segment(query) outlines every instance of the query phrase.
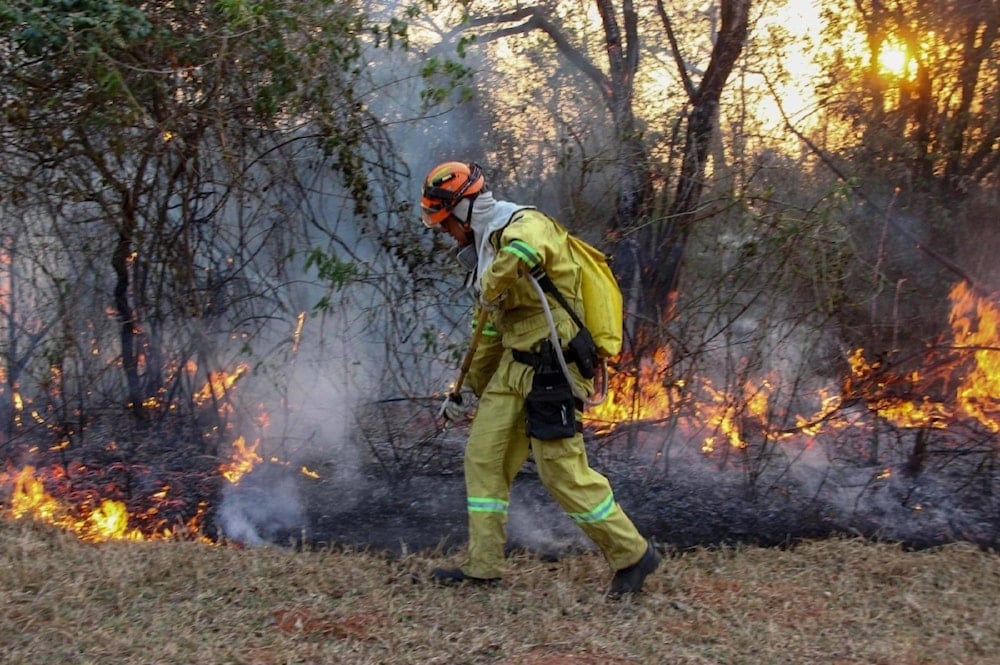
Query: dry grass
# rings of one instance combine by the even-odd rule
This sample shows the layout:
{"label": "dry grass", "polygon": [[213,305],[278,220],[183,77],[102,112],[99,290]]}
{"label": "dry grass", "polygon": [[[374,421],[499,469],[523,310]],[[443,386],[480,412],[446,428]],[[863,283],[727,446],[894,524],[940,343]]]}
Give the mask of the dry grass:
{"label": "dry grass", "polygon": [[1000,556],[960,544],[920,553],[851,539],[807,543],[788,551],[753,548],[691,552],[669,559],[647,583],[647,592],[633,600],[605,598],[608,574],[598,554],[583,554],[550,564],[527,554],[512,557],[504,584],[496,589],[445,589],[424,583],[427,570],[446,561],[430,554],[391,558],[367,553],[297,552],[275,548],[243,549],[186,543],[112,543],[93,547],[42,526],[0,521],[0,599],[0,653],[6,664],[108,664],[449,663],[605,664],[638,663],[759,664],[778,663],[951,664],[997,663],[1000,652]]}

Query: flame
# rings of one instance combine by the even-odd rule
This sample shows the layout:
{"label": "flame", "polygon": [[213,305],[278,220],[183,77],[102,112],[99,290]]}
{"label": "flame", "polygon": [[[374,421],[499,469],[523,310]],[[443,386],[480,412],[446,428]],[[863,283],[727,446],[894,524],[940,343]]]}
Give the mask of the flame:
{"label": "flame", "polygon": [[306,312],[302,310],[297,317],[297,324],[293,336],[293,344],[292,353],[298,353],[303,327],[305,322]]}
{"label": "flame", "polygon": [[[55,483],[64,482],[68,475],[65,468],[57,465],[45,471],[28,464],[16,472],[0,473],[0,482],[14,486],[1,515],[15,520],[26,519],[49,524],[75,535],[82,541],[95,543],[116,540],[148,541],[186,539],[209,543],[213,542],[202,534],[202,526],[208,506],[202,501],[194,515],[181,525],[167,526],[157,517],[158,509],[153,507],[141,513],[130,514],[124,502],[110,498],[96,499],[88,498],[78,502],[57,497],[46,489],[46,480]],[[169,488],[164,486],[153,498],[166,499]]]}
{"label": "flame", "polygon": [[221,370],[210,372],[208,380],[203,387],[194,394],[193,399],[196,404],[203,405],[209,402],[222,400],[226,395],[228,390],[239,380],[241,376],[249,370],[249,364],[244,362],[238,365],[236,369],[231,372]]}
{"label": "flame", "polygon": [[953,304],[950,319],[954,341],[957,347],[973,351],[973,367],[963,378],[956,391],[958,407],[963,413],[985,425],[993,432],[1000,432],[1000,416],[998,412],[996,398],[1000,393],[1000,311],[996,304],[974,294],[965,283],[958,283],[949,294]]}
{"label": "flame", "polygon": [[[869,360],[860,347],[846,357],[848,372],[837,394],[829,387],[819,388],[814,396],[817,407],[813,413],[786,413],[780,408],[781,378],[775,371],[763,378],[750,377],[738,384],[719,390],[707,376],[673,380],[669,375],[669,354],[661,349],[635,373],[621,372],[610,375],[608,399],[588,413],[588,423],[607,433],[625,422],[641,420],[652,423],[672,420],[700,442],[703,454],[716,453],[723,444],[740,450],[747,447],[752,438],[776,441],[805,436],[806,443],[826,430],[841,429],[856,424],[842,412],[848,404],[862,404],[869,413],[899,428],[944,429],[961,419],[972,419],[993,432],[1000,431],[1000,408],[995,397],[1000,393],[1000,309],[994,301],[974,293],[967,283],[956,283],[949,295],[951,303],[950,323],[952,340],[945,353],[935,348],[919,359],[920,368],[897,371],[882,360]],[[793,423],[789,428],[775,423]]]}
{"label": "flame", "polygon": [[[10,498],[0,505],[0,516],[44,522],[73,533],[85,541],[186,539],[212,543],[201,531],[209,506],[207,501],[198,502],[195,515],[173,524],[159,513],[165,508],[164,514],[176,514],[178,506],[185,506],[184,500],[175,498],[169,485],[164,485],[147,496],[134,498],[134,502],[147,505],[130,513],[129,505],[116,498],[121,492],[114,481],[107,480],[103,468],[90,469],[78,462],[73,462],[71,472],[59,464],[50,465],[43,471],[35,465],[28,465],[16,470],[0,471],[0,488],[11,488]],[[233,412],[232,390],[237,381],[250,369],[248,363],[241,363],[232,371],[211,372],[204,386],[191,397],[198,406],[211,404],[223,415]],[[263,459],[258,453],[260,438],[249,445],[241,435],[233,443],[231,458],[211,471],[235,485]],[[44,448],[32,447],[27,451],[37,455],[70,450],[70,439],[60,438],[57,443]],[[265,429],[270,421],[264,403],[250,422],[259,430]],[[160,398],[153,397],[143,402],[146,408],[159,408],[164,405]],[[16,391],[12,400],[19,414],[24,407]],[[193,375],[199,368],[192,360],[182,367]],[[53,368],[52,390],[59,385],[57,368]],[[40,413],[30,412],[39,424],[47,424]],[[115,450],[118,444],[112,439],[105,446],[105,450]],[[314,472],[302,467],[303,476],[318,477]]]}
{"label": "flame", "polygon": [[230,462],[222,464],[219,469],[222,475],[232,484],[237,484],[241,478],[253,469],[255,465],[264,460],[257,452],[260,440],[255,440],[248,448],[244,437],[240,436],[233,442],[233,454]]}
{"label": "flame", "polygon": [[[982,296],[977,296],[966,283],[960,282],[953,287],[949,295],[952,304],[949,318],[952,337],[951,353],[933,366],[899,376],[885,370],[879,362],[868,363],[861,349],[856,350],[849,360],[852,374],[847,392],[857,392],[866,398],[870,408],[883,418],[900,427],[943,429],[960,417],[974,420],[994,432],[1000,431],[1000,409],[995,399],[1000,392],[1000,310],[995,303]],[[931,386],[935,384],[955,385],[953,393],[934,396]],[[908,386],[907,392],[916,394],[911,398],[894,397],[888,390],[897,386]]]}
{"label": "flame", "polygon": [[30,465],[24,467],[16,476],[8,510],[14,519],[28,518],[51,524],[74,533],[83,541],[96,542],[111,540],[144,540],[145,536],[140,530],[129,526],[129,517],[125,504],[119,501],[105,499],[95,507],[89,509],[86,505],[78,509],[69,503],[56,498],[47,492],[40,476],[36,475],[36,468]]}
{"label": "flame", "polygon": [[607,399],[600,404],[590,408],[586,418],[589,423],[604,429],[613,429],[615,424],[635,420],[653,420],[668,417],[683,398],[684,381],[678,381],[668,384],[669,378],[666,373],[670,357],[669,350],[661,348],[655,351],[652,358],[644,361],[637,375],[624,372],[616,372],[609,370]]}

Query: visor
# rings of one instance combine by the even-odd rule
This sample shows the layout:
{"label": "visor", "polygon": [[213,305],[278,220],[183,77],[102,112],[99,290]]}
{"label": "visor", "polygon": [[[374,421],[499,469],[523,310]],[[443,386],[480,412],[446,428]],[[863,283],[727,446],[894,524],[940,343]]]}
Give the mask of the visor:
{"label": "visor", "polygon": [[450,208],[440,201],[429,201],[425,198],[421,205],[421,220],[424,225],[429,228],[434,228],[441,224],[450,214]]}

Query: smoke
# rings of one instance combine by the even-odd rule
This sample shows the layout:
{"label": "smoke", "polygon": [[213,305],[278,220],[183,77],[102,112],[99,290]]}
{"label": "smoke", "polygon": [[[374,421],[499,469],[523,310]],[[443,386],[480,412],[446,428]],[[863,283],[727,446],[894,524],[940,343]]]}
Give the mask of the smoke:
{"label": "smoke", "polygon": [[512,546],[554,556],[567,551],[587,549],[593,549],[594,546],[575,523],[571,521],[541,486],[537,479],[526,477],[522,474],[513,485],[508,518],[508,543]]}
{"label": "smoke", "polygon": [[248,545],[257,546],[276,542],[305,526],[305,509],[299,489],[294,479],[286,476],[265,482],[255,481],[228,486],[224,489],[218,517],[220,526],[226,538]]}
{"label": "smoke", "polygon": [[827,458],[828,452],[818,445],[804,449],[789,467],[797,492],[821,509],[831,526],[840,531],[915,545],[961,541],[984,542],[991,540],[991,516],[997,515],[997,506],[989,506],[990,499],[972,491],[974,483],[966,472],[952,476],[947,469],[931,468],[916,472],[909,470],[905,457],[888,455],[881,464],[837,464]]}
{"label": "smoke", "polygon": [[[245,431],[257,431],[259,461],[251,471],[223,491],[216,518],[224,537],[249,545],[280,544],[302,537],[309,526],[307,490],[320,484],[327,493],[336,492],[342,507],[351,508],[352,489],[363,485],[364,453],[356,437],[357,415],[370,398],[379,378],[376,347],[360,340],[355,327],[361,310],[344,301],[342,311],[325,319],[307,318],[299,331],[298,344],[258,367],[254,381],[238,388],[245,391],[238,397],[245,403],[259,403],[266,412],[266,425],[241,424]],[[259,335],[258,346],[266,346]]]}

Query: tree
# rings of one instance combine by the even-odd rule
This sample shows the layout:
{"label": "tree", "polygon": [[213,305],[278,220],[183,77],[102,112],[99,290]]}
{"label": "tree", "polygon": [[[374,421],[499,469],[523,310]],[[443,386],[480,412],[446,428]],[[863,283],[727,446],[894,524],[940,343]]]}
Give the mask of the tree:
{"label": "tree", "polygon": [[[653,301],[643,309],[649,314],[656,314],[656,320],[663,320],[670,315],[670,300],[677,288],[680,265],[702,195],[710,142],[717,127],[719,104],[726,83],[743,50],[747,37],[751,0],[724,0],[720,5],[720,26],[707,67],[699,82],[692,81],[662,0],[657,0],[657,8],[672,45],[679,75],[683,83],[689,106],[686,115],[682,160],[674,194],[666,209],[666,219],[661,223],[650,227],[646,234],[640,234],[640,265],[644,266],[647,299]],[[656,294],[666,294],[667,300],[658,299]],[[651,268],[659,264],[659,269]]]}
{"label": "tree", "polygon": [[[0,36],[4,158],[0,176],[7,205],[54,213],[61,235],[75,237],[82,251],[103,256],[113,275],[111,302],[117,322],[127,402],[138,417],[145,413],[142,406],[165,395],[168,362],[182,361],[191,350],[182,350],[170,326],[179,321],[189,321],[194,352],[206,372],[211,371],[210,338],[239,328],[245,335],[283,306],[273,290],[294,250],[287,237],[304,232],[302,209],[311,196],[302,175],[311,168],[338,176],[340,192],[358,218],[370,217],[377,192],[363,145],[382,142],[355,91],[367,27],[352,3],[314,1],[132,3],[115,0],[80,0],[56,4],[17,0],[0,7]],[[393,164],[374,164],[388,174]]]}
{"label": "tree", "polygon": [[861,162],[876,165],[904,197],[915,196],[940,200],[953,210],[975,189],[987,183],[996,183],[1000,170],[1000,7],[996,1],[927,3],[901,1],[842,3],[830,7],[827,16],[833,35],[832,43],[844,43],[844,35],[858,28],[866,46],[859,52],[837,51],[825,91],[832,108],[857,127],[854,147]]}
{"label": "tree", "polygon": [[640,67],[640,15],[632,0],[624,0],[619,8],[609,0],[595,0],[603,31],[603,43],[599,55],[574,44],[574,35],[563,28],[548,5],[535,5],[495,14],[473,14],[449,36],[473,30],[476,42],[484,44],[512,35],[521,35],[537,31],[543,32],[568,63],[584,74],[600,93],[613,128],[616,205],[604,231],[617,242],[616,270],[625,290],[631,293],[631,312],[655,327],[668,318],[686,241],[701,194],[709,143],[715,127],[720,96],[746,41],[750,0],[722,0],[718,10],[721,23],[707,67],[698,82],[694,80],[679,44],[668,13],[662,2],[657,3],[658,16],[668,37],[688,101],[683,120],[685,138],[676,189],[662,218],[652,218],[657,182],[663,174],[655,174],[649,159],[650,148],[637,120],[635,109],[635,80]]}

